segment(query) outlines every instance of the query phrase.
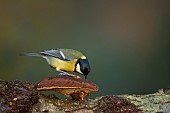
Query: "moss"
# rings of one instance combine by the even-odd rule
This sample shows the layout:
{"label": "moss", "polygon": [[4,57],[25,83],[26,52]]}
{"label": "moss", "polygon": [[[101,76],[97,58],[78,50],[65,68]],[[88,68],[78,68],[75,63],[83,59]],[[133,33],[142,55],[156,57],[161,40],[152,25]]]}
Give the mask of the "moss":
{"label": "moss", "polygon": [[140,110],[135,106],[136,105],[127,100],[121,97],[109,95],[108,96],[104,96],[100,99],[98,100],[98,104],[99,108],[98,108],[93,112],[97,113],[101,112],[106,113],[137,113],[142,110]]}
{"label": "moss", "polygon": [[32,107],[36,102],[37,104],[38,99],[38,95],[37,91],[34,90],[34,84],[27,82],[22,82],[17,80],[9,81],[4,80],[0,80],[0,112],[6,112],[15,113],[28,112]]}

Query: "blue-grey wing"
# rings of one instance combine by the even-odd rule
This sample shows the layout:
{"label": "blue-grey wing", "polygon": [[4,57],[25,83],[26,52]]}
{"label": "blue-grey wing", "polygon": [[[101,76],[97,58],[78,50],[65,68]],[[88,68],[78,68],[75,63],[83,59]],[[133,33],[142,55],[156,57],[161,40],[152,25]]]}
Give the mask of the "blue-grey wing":
{"label": "blue-grey wing", "polygon": [[62,60],[70,60],[66,58],[62,52],[58,49],[50,49],[52,50],[48,50],[40,52],[39,52],[41,55],[50,56],[58,58]]}

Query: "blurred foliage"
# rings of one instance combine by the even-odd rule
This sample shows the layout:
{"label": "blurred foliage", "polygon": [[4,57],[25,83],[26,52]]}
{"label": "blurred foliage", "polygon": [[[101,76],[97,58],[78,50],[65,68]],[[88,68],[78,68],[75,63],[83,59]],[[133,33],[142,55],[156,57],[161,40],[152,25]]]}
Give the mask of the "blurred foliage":
{"label": "blurred foliage", "polygon": [[157,0],[151,1],[130,1],[104,1],[96,0],[92,1],[88,0],[84,1],[73,0],[69,1],[63,0],[52,0],[48,1],[36,0],[24,0],[26,1],[19,0],[11,1],[5,0],[0,2],[0,78],[9,80],[14,79],[18,79],[26,81],[38,82],[43,78],[49,76],[54,76],[58,74],[55,70],[51,69],[43,59],[31,57],[21,57],[17,55],[22,52],[37,52],[45,49],[56,48],[70,48],[82,51],[89,58],[92,69],[88,79],[99,85],[100,91],[92,95],[92,96],[111,94],[117,94],[130,93],[143,94],[153,92],[160,88],[168,86],[170,81],[170,25],[170,9],[168,0],[161,1]]}

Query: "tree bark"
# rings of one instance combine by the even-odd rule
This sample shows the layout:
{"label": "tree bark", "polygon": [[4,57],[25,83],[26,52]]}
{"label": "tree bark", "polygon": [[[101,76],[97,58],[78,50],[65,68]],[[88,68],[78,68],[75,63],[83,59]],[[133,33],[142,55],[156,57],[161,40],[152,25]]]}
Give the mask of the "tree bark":
{"label": "tree bark", "polygon": [[14,80],[10,81],[0,80],[0,112],[5,113],[3,112],[10,113],[21,113],[25,112],[32,113],[43,113],[41,112],[48,113],[121,113],[144,113],[159,113],[165,113],[170,112],[170,88],[162,89],[157,92],[152,94],[142,95],[109,95],[93,98],[95,99],[76,100],[60,99],[54,96],[48,96],[43,94],[39,92],[34,89],[34,84],[29,82],[23,82],[18,80]]}

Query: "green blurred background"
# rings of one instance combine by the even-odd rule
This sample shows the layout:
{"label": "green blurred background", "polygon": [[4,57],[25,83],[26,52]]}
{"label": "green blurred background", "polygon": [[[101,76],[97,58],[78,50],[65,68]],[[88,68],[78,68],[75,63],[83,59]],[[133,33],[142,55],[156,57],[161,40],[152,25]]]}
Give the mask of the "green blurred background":
{"label": "green blurred background", "polygon": [[0,3],[0,79],[10,80],[17,79],[25,81],[35,82],[35,83],[48,76],[54,76],[58,74],[56,71],[48,66],[44,59],[33,57],[21,57],[17,55],[22,52],[37,52],[45,49],[56,48],[70,48],[78,50],[84,53],[88,58],[90,62],[92,70],[88,78],[90,80],[97,84],[101,88],[97,93],[92,93],[92,97],[97,96],[111,94],[122,94],[126,93],[131,94],[143,94],[155,92],[158,89],[170,85],[170,1],[166,0],[138,1],[128,2],[124,1],[116,1],[85,0],[87,1],[79,0],[17,0],[13,1],[7,0],[1,0]]}

